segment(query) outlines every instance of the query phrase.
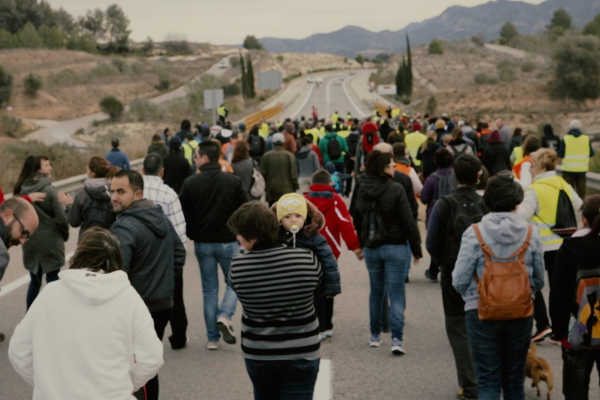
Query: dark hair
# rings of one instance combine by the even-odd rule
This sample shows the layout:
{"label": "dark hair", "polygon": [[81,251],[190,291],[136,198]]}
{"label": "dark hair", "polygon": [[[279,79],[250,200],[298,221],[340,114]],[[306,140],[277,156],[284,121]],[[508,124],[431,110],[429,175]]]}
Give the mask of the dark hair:
{"label": "dark hair", "polygon": [[8,199],[1,204],[0,205],[0,211],[5,211],[3,210],[9,209],[13,211],[14,215],[18,218],[22,217],[26,212],[29,208],[27,202],[23,199],[19,197],[12,197]]}
{"label": "dark hair", "polygon": [[182,151],[181,150],[181,144],[182,146],[181,140],[177,137],[176,136],[172,138],[168,141],[170,153],[174,153]]}
{"label": "dark hair", "polygon": [[93,172],[96,178],[105,178],[108,173],[111,167],[110,163],[105,159],[101,157],[95,156],[89,160],[88,167],[91,172]]}
{"label": "dark hair", "polygon": [[368,155],[366,165],[366,170],[367,174],[374,176],[385,176],[385,169],[390,163],[392,159],[393,155],[390,153],[385,153],[375,150]]}
{"label": "dark hair", "polygon": [[259,126],[260,125],[256,124],[252,126],[249,132],[249,135],[258,135],[259,133]]}
{"label": "dark hair", "polygon": [[518,137],[522,136],[522,128],[518,127],[514,130],[513,135],[513,137]]}
{"label": "dark hair", "polygon": [[474,156],[464,154],[466,155],[461,155],[454,160],[453,168],[455,173],[456,178],[459,184],[471,186],[475,186],[478,182],[479,174],[481,170],[482,164],[478,158]]}
{"label": "dark hair", "polygon": [[248,143],[242,140],[238,140],[234,148],[233,153],[232,160],[232,164],[237,162],[240,161],[250,158],[249,151],[249,147]]}
{"label": "dark hair", "polygon": [[189,131],[191,128],[191,124],[189,120],[185,119],[183,120],[182,121],[180,127],[182,131]]}
{"label": "dark hair", "polygon": [[219,161],[220,156],[221,152],[219,144],[212,140],[201,142],[198,147],[198,155],[207,155],[211,163],[215,163]]}
{"label": "dark hair", "polygon": [[128,177],[129,184],[133,191],[141,190],[142,192],[144,189],[144,183],[142,175],[138,172],[134,170],[121,170],[116,172],[113,177],[115,178]]}
{"label": "dark hair", "polygon": [[541,145],[540,141],[538,137],[534,135],[528,135],[522,146],[523,146],[523,155],[526,156],[538,150],[541,146]]}
{"label": "dark hair", "polygon": [[586,219],[591,229],[590,235],[596,235],[600,234],[600,194],[592,195],[586,197],[583,204],[582,209],[582,214]]}
{"label": "dark hair", "polygon": [[306,138],[310,139],[310,144],[314,143],[314,137],[312,133],[308,133],[306,134],[305,134],[304,138]]}
{"label": "dark hair", "polygon": [[439,148],[434,154],[434,164],[435,164],[437,168],[447,168],[453,165],[454,158],[451,152],[445,148]]}
{"label": "dark hair", "polygon": [[329,185],[331,182],[331,177],[330,173],[326,170],[322,168],[319,168],[312,176],[312,184],[320,184]]}
{"label": "dark hair", "polygon": [[29,155],[25,160],[21,171],[13,190],[13,194],[17,195],[21,193],[22,186],[24,182],[33,177],[40,171],[41,167],[41,161],[49,159],[45,156],[37,156]]}
{"label": "dark hair", "polygon": [[503,171],[489,179],[487,187],[484,196],[485,203],[491,212],[509,212],[514,211],[519,204],[523,201],[524,195],[523,190],[520,184],[514,180],[511,173],[507,171]]}
{"label": "dark hair", "polygon": [[118,148],[120,143],[119,138],[115,137],[114,136],[111,140],[111,144],[113,148]]}
{"label": "dark hair", "polygon": [[400,158],[402,158],[406,156],[406,147],[405,143],[401,142],[396,142],[394,143],[393,144],[393,151],[394,157],[396,160]]}
{"label": "dark hair", "polygon": [[306,135],[301,138],[301,142],[302,146],[309,145],[311,145],[313,142],[313,138],[312,134],[308,134],[310,135]]}
{"label": "dark hair", "polygon": [[150,153],[144,158],[143,165],[143,170],[146,175],[158,175],[160,171],[163,166],[163,161],[161,156],[155,153]]}
{"label": "dark hair", "polygon": [[162,139],[160,135],[161,134],[155,133],[152,137],[152,142],[160,142]]}
{"label": "dark hair", "polygon": [[239,207],[227,221],[227,226],[234,234],[242,236],[245,240],[256,240],[256,245],[263,247],[269,247],[275,245],[278,239],[279,224],[275,215],[265,204],[259,201],[250,201]]}
{"label": "dark hair", "polygon": [[107,273],[113,272],[121,269],[122,265],[122,259],[120,247],[118,240],[109,230],[96,226],[86,230],[82,235],[74,255],[70,262],[70,269],[89,269],[95,271],[103,271]]}

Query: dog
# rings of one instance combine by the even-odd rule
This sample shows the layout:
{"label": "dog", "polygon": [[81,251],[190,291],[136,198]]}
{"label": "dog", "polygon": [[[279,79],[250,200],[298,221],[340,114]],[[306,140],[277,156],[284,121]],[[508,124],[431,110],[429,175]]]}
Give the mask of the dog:
{"label": "dog", "polygon": [[554,378],[552,369],[546,360],[537,356],[536,353],[537,348],[536,343],[532,343],[528,351],[526,361],[526,377],[532,378],[532,384],[531,386],[536,388],[538,397],[541,395],[539,385],[540,381],[545,381],[548,389],[547,400],[551,400],[551,394],[554,384]]}

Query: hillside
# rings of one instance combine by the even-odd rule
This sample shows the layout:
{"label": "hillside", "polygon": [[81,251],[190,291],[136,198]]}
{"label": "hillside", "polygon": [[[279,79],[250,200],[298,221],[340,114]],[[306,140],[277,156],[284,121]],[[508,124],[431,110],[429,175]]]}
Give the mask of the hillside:
{"label": "hillside", "polygon": [[426,44],[436,37],[446,40],[455,40],[468,38],[474,35],[481,35],[486,40],[496,39],[503,24],[508,21],[512,22],[520,33],[527,34],[543,31],[550,20],[555,10],[563,8],[571,15],[575,26],[581,27],[600,12],[600,0],[547,0],[537,5],[519,1],[497,0],[473,7],[451,6],[438,16],[421,22],[412,23],[400,30],[374,32],[355,26],[348,26],[334,32],[317,34],[301,39],[287,39],[268,37],[259,39],[266,49],[277,52],[318,52],[340,54],[353,57],[358,53],[400,52],[405,50],[405,35],[409,34],[413,45]]}

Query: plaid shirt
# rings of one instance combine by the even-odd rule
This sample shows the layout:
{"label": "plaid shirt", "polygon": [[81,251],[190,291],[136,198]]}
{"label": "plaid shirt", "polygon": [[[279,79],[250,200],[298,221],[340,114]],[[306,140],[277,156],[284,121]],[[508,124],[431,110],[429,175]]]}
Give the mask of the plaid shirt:
{"label": "plaid shirt", "polygon": [[144,182],[144,190],[143,197],[154,202],[159,205],[173,226],[182,243],[185,244],[187,240],[186,233],[186,223],[179,198],[175,191],[167,185],[163,183],[163,179],[158,176],[148,176],[143,176]]}

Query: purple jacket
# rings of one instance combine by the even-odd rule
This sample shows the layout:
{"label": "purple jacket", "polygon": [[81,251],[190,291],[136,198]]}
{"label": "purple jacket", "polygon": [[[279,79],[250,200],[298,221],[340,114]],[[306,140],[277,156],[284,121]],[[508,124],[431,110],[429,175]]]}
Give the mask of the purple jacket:
{"label": "purple jacket", "polygon": [[[433,207],[439,198],[444,195],[448,194],[451,192],[439,194],[440,187],[439,182],[439,175],[446,176],[453,176],[454,172],[452,166],[451,167],[438,169],[433,173],[425,180],[423,188],[420,197],[422,202],[427,205],[426,216],[426,221],[428,221]],[[453,183],[452,192],[456,187],[456,183],[455,179],[452,179]]]}

